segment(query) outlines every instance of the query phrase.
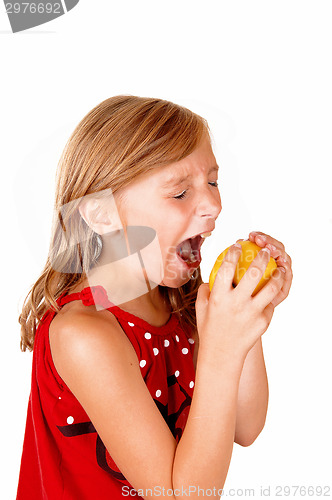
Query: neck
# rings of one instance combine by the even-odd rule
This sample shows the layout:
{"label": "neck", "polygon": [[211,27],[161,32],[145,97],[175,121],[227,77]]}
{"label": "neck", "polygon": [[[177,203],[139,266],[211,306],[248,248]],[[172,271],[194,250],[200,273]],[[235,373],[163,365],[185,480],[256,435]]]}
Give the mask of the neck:
{"label": "neck", "polygon": [[99,264],[90,270],[86,275],[89,287],[101,285],[106,290],[108,298],[113,304],[121,307],[121,308],[130,312],[139,311],[142,309],[155,311],[167,309],[167,305],[158,285],[148,280],[145,269],[141,267],[139,259],[129,259],[129,263],[121,260],[100,266]]}

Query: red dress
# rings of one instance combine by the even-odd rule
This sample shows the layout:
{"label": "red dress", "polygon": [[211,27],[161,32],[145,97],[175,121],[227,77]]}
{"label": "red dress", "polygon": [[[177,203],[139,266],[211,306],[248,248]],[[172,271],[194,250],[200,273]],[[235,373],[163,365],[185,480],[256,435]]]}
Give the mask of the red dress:
{"label": "red dress", "polygon": [[[49,326],[56,312],[48,309],[37,328],[33,356],[31,390],[29,401],[17,496],[17,500],[110,500],[123,499],[125,491],[127,496],[131,486],[112,459],[83,408],[57,372],[53,363],[49,341]],[[109,310],[115,317],[132,344],[138,358],[142,376],[155,403],[177,442],[181,438],[187,419],[192,398],[195,376],[193,361],[194,341],[186,331],[181,327],[177,315],[172,315],[166,324],[160,327],[153,326],[138,317],[123,310],[109,302],[105,289],[101,286],[83,288],[81,292],[68,295],[66,291],[56,300],[60,307],[73,300],[80,300],[87,306],[97,303]]]}

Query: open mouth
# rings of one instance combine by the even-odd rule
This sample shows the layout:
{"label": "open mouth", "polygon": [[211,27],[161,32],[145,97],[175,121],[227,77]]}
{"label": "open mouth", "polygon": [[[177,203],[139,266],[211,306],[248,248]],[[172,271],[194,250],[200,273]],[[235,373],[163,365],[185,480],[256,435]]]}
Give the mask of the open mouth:
{"label": "open mouth", "polygon": [[201,256],[200,249],[204,239],[200,234],[185,240],[179,244],[176,248],[176,252],[179,258],[184,262],[190,267],[198,267],[202,259],[201,260]]}

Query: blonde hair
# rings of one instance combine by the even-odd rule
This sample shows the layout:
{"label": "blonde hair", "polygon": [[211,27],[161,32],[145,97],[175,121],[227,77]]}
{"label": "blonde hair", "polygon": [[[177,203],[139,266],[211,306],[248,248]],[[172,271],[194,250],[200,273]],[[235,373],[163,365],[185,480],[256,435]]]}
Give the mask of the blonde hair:
{"label": "blonde hair", "polygon": [[[21,351],[33,350],[36,329],[44,314],[49,309],[59,312],[56,299],[66,291],[70,291],[86,278],[83,268],[87,269],[97,262],[100,251],[100,237],[84,221],[77,209],[80,198],[108,189],[115,195],[131,183],[133,179],[148,171],[185,158],[196,148],[205,133],[210,137],[208,124],[202,117],[181,106],[165,100],[154,98],[146,98],[129,95],[120,95],[106,99],[90,111],[77,126],[66,144],[57,167],[54,214],[49,251],[46,263],[40,276],[32,286],[26,297],[18,320],[21,326]],[[160,287],[160,291],[171,306],[173,313],[178,313],[181,323],[196,329],[195,303],[198,288],[202,282],[201,273],[198,267],[195,277],[179,288]],[[74,238],[83,232],[87,235],[85,239],[74,245],[68,245],[68,233]],[[62,208],[65,204],[69,208],[64,216]]]}

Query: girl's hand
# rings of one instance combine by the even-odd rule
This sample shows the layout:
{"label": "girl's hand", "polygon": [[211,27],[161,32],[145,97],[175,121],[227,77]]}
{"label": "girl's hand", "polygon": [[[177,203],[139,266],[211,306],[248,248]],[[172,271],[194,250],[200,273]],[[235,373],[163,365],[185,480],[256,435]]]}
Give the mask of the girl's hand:
{"label": "girl's hand", "polygon": [[292,262],[290,256],[285,252],[285,248],[283,244],[279,241],[275,239],[268,235],[261,232],[251,232],[249,235],[249,240],[255,243],[261,247],[265,247],[269,248],[272,257],[276,260],[278,267],[283,267],[286,271],[283,285],[279,293],[272,301],[272,305],[275,307],[278,305],[288,296],[292,281],[293,277],[292,268]]}
{"label": "girl's hand", "polygon": [[212,348],[215,353],[219,350],[224,354],[246,356],[249,351],[268,327],[274,313],[274,303],[284,285],[286,273],[277,268],[270,279],[262,289],[252,298],[252,294],[260,280],[270,259],[270,253],[268,249],[261,250],[252,262],[238,285],[234,288],[232,284],[237,263],[242,251],[241,246],[231,245],[217,273],[211,293],[208,284],[202,284],[198,291],[196,303],[197,327],[200,345],[209,345],[208,349]]}

